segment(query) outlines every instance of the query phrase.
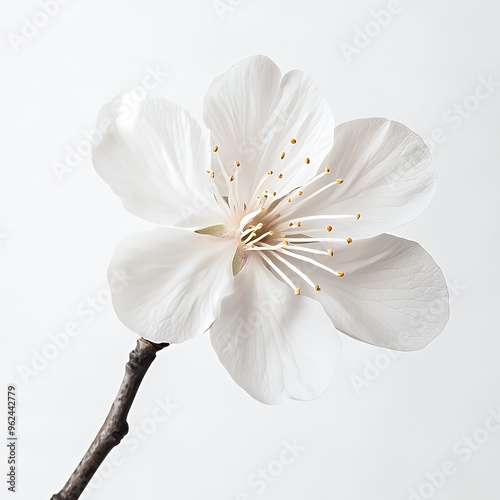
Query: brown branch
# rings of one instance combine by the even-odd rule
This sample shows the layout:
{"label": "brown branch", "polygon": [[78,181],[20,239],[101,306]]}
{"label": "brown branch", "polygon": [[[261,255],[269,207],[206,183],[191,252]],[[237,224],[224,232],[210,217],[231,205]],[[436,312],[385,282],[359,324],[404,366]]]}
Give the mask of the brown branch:
{"label": "brown branch", "polygon": [[51,500],[77,500],[103,461],[113,448],[117,445],[128,432],[127,416],[143,378],[155,358],[158,351],[169,345],[169,343],[155,344],[140,337],[135,348],[130,354],[121,386],[105,421],[85,455],[61,491],[51,497]]}

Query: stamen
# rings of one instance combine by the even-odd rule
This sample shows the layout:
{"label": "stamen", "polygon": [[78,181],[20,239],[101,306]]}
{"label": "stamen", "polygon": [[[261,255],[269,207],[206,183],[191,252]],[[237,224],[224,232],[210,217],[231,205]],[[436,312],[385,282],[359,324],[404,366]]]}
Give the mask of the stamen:
{"label": "stamen", "polygon": [[266,256],[263,252],[259,252],[258,254],[261,258],[267,262],[270,267],[284,280],[286,284],[287,284],[294,290],[295,294],[299,295],[300,293],[300,288],[293,284],[291,280],[286,275],[277,265],[272,262],[270,258]]}
{"label": "stamen", "polygon": [[347,239],[339,238],[303,238],[305,237],[299,238],[301,237],[295,238],[289,238],[288,235],[284,237],[286,237],[290,243],[307,243],[324,242],[328,242],[345,243]]}
{"label": "stamen", "polygon": [[336,179],[337,184],[342,184],[344,182],[343,179],[339,178]]}
{"label": "stamen", "polygon": [[315,284],[311,281],[309,277],[302,272],[301,270],[279,255],[278,254],[277,252],[281,252],[292,253],[285,250],[279,249],[281,250],[277,250],[274,254],[275,259],[276,258],[282,262],[294,272],[298,275],[308,284],[313,288],[315,287]]}
{"label": "stamen", "polygon": [[238,160],[237,162],[236,160],[235,165],[237,168],[240,167],[241,164]]}
{"label": "stamen", "polygon": [[326,228],[327,231],[330,232],[331,232],[333,228],[332,227],[331,225],[328,225]]}
{"label": "stamen", "polygon": [[351,239],[353,238],[347,237],[346,240],[348,244],[352,243],[353,240]]}
{"label": "stamen", "polygon": [[262,187],[267,180],[268,180],[269,176],[273,175],[273,171],[268,171],[261,179],[258,184],[254,192],[255,193],[259,193]]}
{"label": "stamen", "polygon": [[[268,231],[256,239],[251,242],[254,244],[260,242],[260,241],[268,236],[271,236],[275,233],[271,231]],[[252,233],[252,237],[256,237],[256,233]],[[242,243],[246,243],[245,241]]]}
{"label": "stamen", "polygon": [[[343,273],[339,271],[334,270],[320,263],[313,259],[300,255],[294,254],[294,253],[284,249],[280,249],[276,251],[283,254],[288,255],[302,261],[307,262],[336,276],[340,276],[340,272],[343,277]],[[275,256],[278,258],[278,255]]]}
{"label": "stamen", "polygon": [[244,217],[242,218],[240,222],[239,231],[242,231],[243,229],[247,224],[249,222],[257,215],[261,212],[260,208],[248,214]]}
{"label": "stamen", "polygon": [[[296,224],[290,228],[289,226],[280,228],[275,228],[276,231],[282,231],[286,232],[285,237],[300,237],[321,238],[323,237],[325,232],[325,228],[304,229],[304,227],[299,228]],[[346,242],[345,238],[338,240],[344,242]],[[328,237],[329,240],[333,239]]]}
{"label": "stamen", "polygon": [[245,244],[249,243],[255,236],[256,238],[256,233],[254,232],[252,232],[246,239],[242,240],[242,243]]}
{"label": "stamen", "polygon": [[285,242],[281,243],[277,245],[270,245],[260,242],[260,244],[258,245],[253,244],[252,243],[251,248],[247,248],[246,250],[251,251],[271,251],[283,248]]}
{"label": "stamen", "polygon": [[[319,255],[323,255],[323,256],[327,254],[330,255],[329,252],[328,251],[326,252],[322,250],[315,249],[309,248],[305,248],[304,246],[300,245],[291,245],[293,246],[289,246],[290,251],[297,251],[314,254]],[[332,253],[331,255],[333,255],[333,251]]]}
{"label": "stamen", "polygon": [[333,219],[343,219],[354,218],[358,219],[358,217],[354,215],[336,215],[330,214],[332,215],[328,215],[324,214],[326,215],[320,215],[308,216],[302,217],[302,220],[312,220]]}
{"label": "stamen", "polygon": [[321,291],[321,289],[319,285],[316,285],[315,287],[315,291]]}
{"label": "stamen", "polygon": [[[324,186],[316,191],[313,191],[310,195],[303,198],[294,205],[294,210],[296,211],[298,207],[299,207],[304,203],[312,199],[333,186],[337,185],[336,181],[328,184]],[[303,188],[316,181],[320,179],[323,175],[328,175],[328,171],[325,172],[317,176],[303,186],[301,187]],[[286,213],[277,218],[275,222],[281,221],[282,219],[287,218],[288,214]]]}
{"label": "stamen", "polygon": [[[237,181],[235,185],[229,184],[228,195],[227,200],[227,204],[230,208],[232,204],[234,209],[239,208],[241,204],[239,197],[239,193],[237,189]],[[229,174],[227,170],[222,161],[221,157],[218,154],[217,157],[220,169],[225,178],[231,183],[235,180],[234,176]],[[219,148],[217,145],[212,148],[213,153],[218,152]]]}
{"label": "stamen", "polygon": [[296,142],[297,142],[295,138],[291,138],[290,141],[291,144],[296,144]]}
{"label": "stamen", "polygon": [[328,167],[325,167],[325,171],[326,173],[330,173],[331,171],[332,170]]}
{"label": "stamen", "polygon": [[263,223],[259,223],[255,226],[252,226],[248,229],[242,232],[240,237],[241,239],[243,238],[250,233],[256,231],[254,230],[259,230],[263,227]]}
{"label": "stamen", "polygon": [[281,155],[281,159],[282,161],[285,157],[285,152],[282,152]]}
{"label": "stamen", "polygon": [[305,163],[308,164],[310,163],[310,158],[308,157],[305,158]]}
{"label": "stamen", "polygon": [[232,215],[230,208],[227,202],[221,195],[215,182],[215,172],[211,171],[210,176],[211,181],[210,184],[213,190],[214,196],[216,200],[219,205],[224,211],[228,216],[230,219]]}
{"label": "stamen", "polygon": [[[306,216],[301,218],[301,221],[311,221],[327,219],[327,220],[338,219],[344,219],[355,218],[358,220],[360,219],[356,216],[352,215],[328,215],[324,214],[326,215],[322,215]],[[293,225],[293,222],[289,220],[285,220],[279,224],[277,224],[281,218],[274,221],[276,229],[279,230],[284,227],[282,224],[286,224],[291,227]],[[320,229],[310,229],[311,232],[317,231]],[[290,221],[292,224],[289,224]]]}
{"label": "stamen", "polygon": [[332,249],[328,249],[327,252],[329,256],[333,256],[334,254],[334,253]]}

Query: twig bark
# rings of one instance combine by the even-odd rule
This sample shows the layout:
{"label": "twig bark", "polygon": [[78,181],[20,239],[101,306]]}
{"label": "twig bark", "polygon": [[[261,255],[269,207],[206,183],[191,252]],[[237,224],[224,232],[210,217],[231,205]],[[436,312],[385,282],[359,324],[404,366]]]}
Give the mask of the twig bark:
{"label": "twig bark", "polygon": [[158,351],[170,345],[166,343],[155,344],[140,337],[135,348],[130,354],[121,386],[105,421],[85,455],[61,491],[51,497],[51,500],[77,500],[103,461],[113,448],[117,445],[128,432],[127,416],[143,378],[155,358]]}

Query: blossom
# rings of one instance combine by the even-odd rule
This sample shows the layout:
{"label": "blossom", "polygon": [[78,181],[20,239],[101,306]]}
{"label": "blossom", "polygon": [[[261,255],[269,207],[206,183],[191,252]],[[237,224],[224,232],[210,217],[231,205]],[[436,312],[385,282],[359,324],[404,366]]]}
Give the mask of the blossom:
{"label": "blossom", "polygon": [[126,94],[104,106],[98,119],[112,124],[92,153],[95,169],[117,194],[128,211],[161,227],[127,239],[118,246],[108,272],[134,276],[125,289],[113,293],[113,306],[120,320],[136,333],[154,342],[180,343],[208,329],[215,352],[234,380],[256,399],[271,405],[289,398],[303,400],[314,399],[329,387],[337,365],[341,347],[337,331],[371,344],[401,350],[415,350],[424,347],[442,331],[448,319],[448,291],[441,271],[429,254],[418,244],[385,233],[417,217],[427,206],[436,188],[436,175],[430,164],[430,153],[421,138],[400,123],[379,118],[361,119],[335,126],[331,110],[308,76],[296,70],[283,75],[276,65],[267,57],[257,56],[238,63],[211,84],[204,102],[204,128],[181,107],[158,98],[147,98],[132,106]]}

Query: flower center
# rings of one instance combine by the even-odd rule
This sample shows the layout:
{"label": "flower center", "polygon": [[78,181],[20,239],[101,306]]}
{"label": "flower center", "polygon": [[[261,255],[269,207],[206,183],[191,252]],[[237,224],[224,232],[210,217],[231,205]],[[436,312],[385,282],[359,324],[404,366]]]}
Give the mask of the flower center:
{"label": "flower center", "polygon": [[[251,252],[256,252],[268,269],[292,288],[297,295],[301,292],[299,284],[303,283],[317,291],[321,291],[321,286],[313,281],[304,271],[306,264],[312,269],[318,269],[338,277],[343,277],[344,273],[322,263],[325,257],[334,257],[334,251],[328,247],[330,243],[353,243],[350,237],[338,237],[334,231],[335,221],[339,219],[360,220],[360,214],[338,215],[306,215],[300,218],[301,211],[312,199],[329,190],[340,188],[344,181],[339,178],[326,179],[331,175],[331,169],[327,167],[299,188],[286,192],[282,189],[284,173],[275,174],[272,170],[267,171],[257,184],[253,197],[249,200],[242,200],[237,188],[240,168],[245,168],[236,160],[230,173],[218,156],[223,181],[216,182],[216,171],[206,170],[213,184],[215,196],[220,205],[227,213],[229,220],[234,221],[235,230],[221,232],[216,236],[237,238],[239,245],[233,260],[233,275],[238,274],[243,268]],[[282,162],[287,157],[288,153],[283,152],[279,155]],[[296,145],[297,139],[291,138],[289,144]],[[214,146],[212,150],[217,155],[219,146]],[[211,227],[198,232],[210,233]],[[310,160],[306,158],[304,163],[309,164]]]}

